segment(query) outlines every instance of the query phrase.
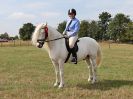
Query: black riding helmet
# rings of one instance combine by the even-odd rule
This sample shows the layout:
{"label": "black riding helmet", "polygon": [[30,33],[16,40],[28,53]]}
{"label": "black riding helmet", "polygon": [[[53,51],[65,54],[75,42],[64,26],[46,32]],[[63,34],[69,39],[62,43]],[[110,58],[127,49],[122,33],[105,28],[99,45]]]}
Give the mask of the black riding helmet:
{"label": "black riding helmet", "polygon": [[76,14],[76,10],[74,9],[69,9],[68,11],[68,15],[74,14],[75,16]]}

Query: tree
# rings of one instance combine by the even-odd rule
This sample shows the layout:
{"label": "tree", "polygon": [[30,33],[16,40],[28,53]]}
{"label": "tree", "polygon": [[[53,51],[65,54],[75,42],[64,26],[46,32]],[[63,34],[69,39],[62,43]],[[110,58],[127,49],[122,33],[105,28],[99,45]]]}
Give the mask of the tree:
{"label": "tree", "polygon": [[121,39],[124,41],[129,41],[127,42],[131,41],[133,44],[133,22],[129,22],[127,25],[126,29],[126,33],[125,31],[123,38]]}
{"label": "tree", "polygon": [[84,37],[90,35],[88,34],[89,32],[89,22],[85,20],[81,21],[79,33],[79,37]]}
{"label": "tree", "polygon": [[11,40],[15,40],[19,39],[18,35],[17,35],[13,37],[8,38]]}
{"label": "tree", "polygon": [[7,32],[5,32],[5,33],[0,35],[0,38],[3,39],[9,39],[9,36]]}
{"label": "tree", "polygon": [[66,21],[61,22],[63,23],[59,23],[57,30],[58,31],[61,33],[63,33],[63,32],[65,29],[66,25]]}
{"label": "tree", "polygon": [[110,14],[107,12],[102,12],[102,14],[99,14],[99,19],[100,19],[99,23],[100,31],[101,35],[100,36],[101,40],[106,39],[104,40],[108,39],[107,32],[109,22],[111,19],[111,14]]}
{"label": "tree", "polygon": [[17,34],[15,37],[14,35],[14,38],[15,40],[20,38],[18,36]]}
{"label": "tree", "polygon": [[35,28],[35,26],[31,23],[28,23],[24,24],[22,28],[19,29],[19,34],[21,39],[24,40],[30,40],[33,32]]}
{"label": "tree", "polygon": [[99,40],[99,29],[98,22],[96,21],[91,21],[89,24],[88,32],[88,36],[93,38],[97,40]]}
{"label": "tree", "polygon": [[125,36],[126,30],[126,28],[129,22],[131,22],[130,18],[128,17],[130,16],[127,16],[121,13],[118,13],[112,20],[109,25],[109,27],[108,32],[112,39],[116,41],[118,38],[121,42],[122,40]]}

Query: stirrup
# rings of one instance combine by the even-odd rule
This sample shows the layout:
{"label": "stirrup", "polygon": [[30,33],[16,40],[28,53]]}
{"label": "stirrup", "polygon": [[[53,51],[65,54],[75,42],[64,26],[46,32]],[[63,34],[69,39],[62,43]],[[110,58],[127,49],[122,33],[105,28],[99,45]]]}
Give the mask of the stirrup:
{"label": "stirrup", "polygon": [[72,57],[72,58],[71,62],[75,64],[77,64],[77,61],[75,57]]}

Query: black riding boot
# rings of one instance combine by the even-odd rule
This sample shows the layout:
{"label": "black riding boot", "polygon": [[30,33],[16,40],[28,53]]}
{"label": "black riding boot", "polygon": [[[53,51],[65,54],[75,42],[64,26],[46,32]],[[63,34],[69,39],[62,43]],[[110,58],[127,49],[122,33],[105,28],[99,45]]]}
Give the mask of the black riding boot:
{"label": "black riding boot", "polygon": [[72,58],[71,62],[75,64],[77,64],[77,56],[75,47],[71,49],[72,54]]}

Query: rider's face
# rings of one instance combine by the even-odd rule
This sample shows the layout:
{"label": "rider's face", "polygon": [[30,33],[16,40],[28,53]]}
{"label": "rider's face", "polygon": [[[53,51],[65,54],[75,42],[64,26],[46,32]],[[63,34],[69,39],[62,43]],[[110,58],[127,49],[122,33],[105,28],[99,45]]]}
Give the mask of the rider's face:
{"label": "rider's face", "polygon": [[69,19],[71,19],[75,18],[75,14],[72,13],[72,14],[67,15],[71,18]]}

